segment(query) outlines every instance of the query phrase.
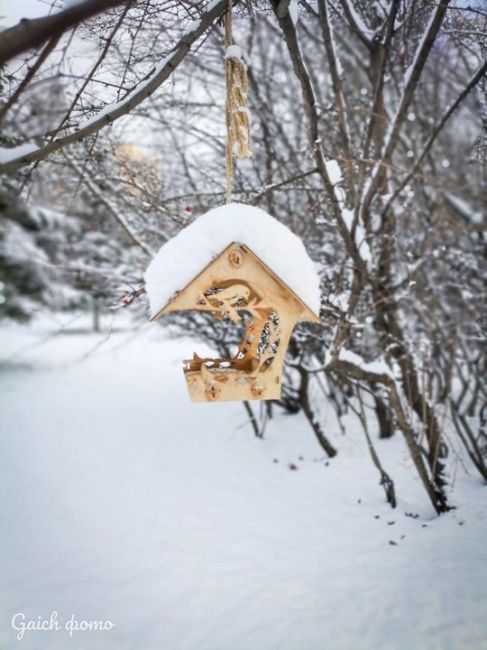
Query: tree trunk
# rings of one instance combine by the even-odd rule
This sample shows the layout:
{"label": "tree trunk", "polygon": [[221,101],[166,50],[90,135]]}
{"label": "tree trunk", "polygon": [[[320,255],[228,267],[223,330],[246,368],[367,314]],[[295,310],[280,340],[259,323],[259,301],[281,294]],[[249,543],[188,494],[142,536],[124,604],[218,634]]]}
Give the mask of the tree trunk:
{"label": "tree trunk", "polygon": [[320,445],[329,457],[334,457],[337,453],[337,451],[327,438],[312,408],[309,396],[309,373],[300,367],[299,370],[301,381],[299,392],[300,400],[304,413],[314,432]]}

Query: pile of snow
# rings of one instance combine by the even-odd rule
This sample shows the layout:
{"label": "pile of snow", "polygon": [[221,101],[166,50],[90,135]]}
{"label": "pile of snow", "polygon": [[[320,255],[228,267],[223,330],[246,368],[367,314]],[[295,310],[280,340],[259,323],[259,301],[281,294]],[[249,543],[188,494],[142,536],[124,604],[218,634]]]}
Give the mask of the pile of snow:
{"label": "pile of snow", "polygon": [[239,46],[234,44],[234,45],[227,47],[225,54],[225,59],[229,59],[233,58],[241,60],[243,60],[243,55],[242,50]]}
{"label": "pile of snow", "polygon": [[171,240],[163,245],[150,264],[144,276],[147,294],[149,298],[151,317],[155,316],[176,294],[184,288],[216,257],[229,245],[233,242],[245,245],[253,251],[314,312],[318,315],[320,306],[319,278],[315,264],[309,257],[301,240],[284,225],[259,208],[241,204],[231,203],[211,210],[198,218]]}
{"label": "pile of snow", "polygon": [[[456,449],[450,457],[455,478],[450,500],[458,508],[436,519],[400,435],[380,441],[373,412],[367,408],[368,424],[381,461],[394,479],[399,503],[395,511],[388,507],[356,415],[349,413],[344,436],[335,421],[333,406],[320,395],[320,418],[339,454],[328,462],[302,412],[292,417],[276,409],[262,440],[256,440],[240,402],[190,404],[179,360],[192,349],[189,340],[164,340],[164,330],[152,327],[122,332],[128,313],[116,311],[112,335],[80,333],[87,317],[46,313],[46,323],[29,327],[0,327],[0,493],[9,497],[0,499],[0,647],[15,650],[173,650],[486,650],[487,633],[487,489]],[[20,643],[10,621],[17,612],[34,621],[47,619],[56,610],[62,630],[27,631]],[[63,627],[73,614],[77,620],[108,620],[116,624],[112,630],[75,631],[71,639]]]}

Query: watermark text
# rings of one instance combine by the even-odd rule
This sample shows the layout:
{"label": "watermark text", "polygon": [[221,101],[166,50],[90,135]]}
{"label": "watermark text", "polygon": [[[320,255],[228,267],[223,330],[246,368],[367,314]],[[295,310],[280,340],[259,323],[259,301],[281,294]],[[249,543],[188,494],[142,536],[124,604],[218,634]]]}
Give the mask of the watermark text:
{"label": "watermark text", "polygon": [[48,619],[41,616],[34,618],[27,618],[23,612],[18,612],[12,616],[11,623],[12,628],[17,632],[16,636],[19,641],[22,640],[27,632],[60,631],[65,631],[71,639],[75,633],[84,632],[110,631],[115,627],[115,623],[109,620],[102,620],[82,619],[73,614],[67,620],[60,622],[57,610],[53,611]]}

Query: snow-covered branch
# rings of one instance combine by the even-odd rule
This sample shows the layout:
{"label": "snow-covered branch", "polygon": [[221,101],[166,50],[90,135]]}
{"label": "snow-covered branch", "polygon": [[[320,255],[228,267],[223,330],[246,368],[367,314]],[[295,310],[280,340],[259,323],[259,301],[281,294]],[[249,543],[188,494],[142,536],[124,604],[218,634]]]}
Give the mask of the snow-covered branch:
{"label": "snow-covered branch", "polygon": [[65,32],[82,22],[98,14],[123,4],[129,3],[133,0],[87,0],[83,2],[75,4],[64,10],[47,16],[34,19],[23,18],[17,25],[3,31],[0,36],[0,66],[31,48],[39,46],[49,39],[61,36]]}
{"label": "snow-covered branch", "polygon": [[73,132],[55,139],[51,142],[39,147],[34,144],[21,145],[25,149],[15,151],[11,154],[9,149],[0,150],[0,173],[12,172],[22,166],[42,159],[54,152],[70,144],[77,142],[107,126],[128,113],[147,98],[167,80],[188,54],[193,44],[210,28],[213,23],[224,11],[227,5],[226,0],[214,0],[199,20],[194,23],[181,38],[170,54],[164,58],[152,72],[142,81],[124,98],[120,101],[107,106],[93,117],[82,124]]}

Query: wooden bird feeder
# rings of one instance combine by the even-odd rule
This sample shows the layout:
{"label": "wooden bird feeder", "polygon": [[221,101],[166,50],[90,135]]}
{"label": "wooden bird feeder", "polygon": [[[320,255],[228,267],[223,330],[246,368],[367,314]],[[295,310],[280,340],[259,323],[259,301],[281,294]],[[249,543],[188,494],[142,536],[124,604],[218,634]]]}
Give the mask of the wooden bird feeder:
{"label": "wooden bird feeder", "polygon": [[245,321],[244,335],[233,358],[201,358],[195,352],[192,359],[184,361],[184,372],[191,399],[195,402],[239,400],[280,399],[285,355],[294,326],[299,321],[319,322],[319,280],[317,272],[302,243],[288,228],[258,208],[231,203],[233,176],[233,157],[244,158],[250,156],[249,116],[246,101],[248,83],[246,66],[232,38],[232,0],[229,0],[225,17],[226,119],[227,132],[226,155],[226,205],[210,211],[193,222],[160,249],[145,273],[146,289],[150,303],[152,321],[166,313],[192,310],[210,312],[219,320]]}
{"label": "wooden bird feeder", "polygon": [[[238,322],[243,318],[245,325],[244,337],[234,358],[202,358],[195,353],[192,358],[184,361],[184,373],[192,402],[210,401],[280,399],[285,355],[294,326],[299,321],[319,322],[319,317],[248,245],[234,240],[218,254],[188,283],[164,304],[153,309],[151,321],[171,312],[192,310],[210,312],[217,318]],[[280,229],[285,229],[291,237],[297,239],[289,230],[261,210],[250,208],[275,222]],[[150,299],[150,286],[158,272],[156,265],[146,277]],[[184,230],[188,231],[200,220],[209,217],[209,213]],[[223,208],[231,212],[232,204]],[[296,260],[289,260],[289,264],[300,263]]]}

